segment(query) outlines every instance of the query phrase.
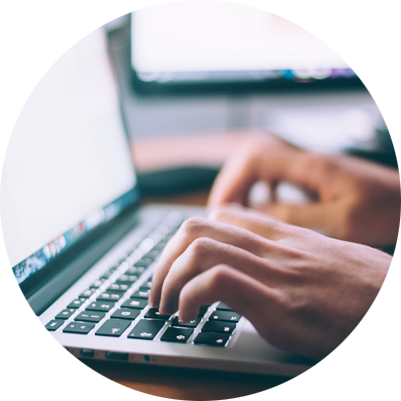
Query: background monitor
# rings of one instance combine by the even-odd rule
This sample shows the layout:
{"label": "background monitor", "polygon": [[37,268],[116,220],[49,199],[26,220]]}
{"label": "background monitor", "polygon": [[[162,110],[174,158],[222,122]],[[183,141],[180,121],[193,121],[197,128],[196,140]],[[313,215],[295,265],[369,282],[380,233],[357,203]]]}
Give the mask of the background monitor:
{"label": "background monitor", "polygon": [[295,87],[305,83],[317,86],[337,85],[341,83],[362,85],[401,77],[401,3],[396,0],[273,0],[132,0],[132,49],[131,60],[138,89],[170,87],[197,87],[209,88],[220,85],[263,84],[265,88]]}

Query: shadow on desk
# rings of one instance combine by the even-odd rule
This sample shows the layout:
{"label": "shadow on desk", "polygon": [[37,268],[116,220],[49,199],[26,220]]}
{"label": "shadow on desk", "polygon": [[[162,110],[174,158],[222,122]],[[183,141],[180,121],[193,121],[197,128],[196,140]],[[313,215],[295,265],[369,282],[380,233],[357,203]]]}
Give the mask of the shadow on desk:
{"label": "shadow on desk", "polygon": [[401,400],[401,393],[393,386],[373,385],[292,379],[187,369],[125,364],[32,355],[25,355],[3,352],[0,356],[0,399],[10,401],[28,400],[53,401],[64,400],[79,401],[83,400],[110,401],[133,400],[171,401],[188,400],[231,400],[255,400],[288,401],[292,400],[325,401],[341,400],[346,401],[372,401]]}

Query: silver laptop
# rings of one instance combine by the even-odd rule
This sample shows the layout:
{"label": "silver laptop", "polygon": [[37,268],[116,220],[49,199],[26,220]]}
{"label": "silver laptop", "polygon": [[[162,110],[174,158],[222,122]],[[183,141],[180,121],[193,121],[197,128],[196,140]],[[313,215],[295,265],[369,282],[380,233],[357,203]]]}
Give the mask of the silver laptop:
{"label": "silver laptop", "polygon": [[2,180],[1,207],[5,243],[15,276],[30,305],[50,334],[76,357],[117,361],[124,363],[150,364],[289,376],[295,376],[312,366],[313,361],[279,350],[263,340],[248,321],[221,302],[203,306],[197,319],[188,323],[181,322],[176,315],[169,317],[162,316],[147,304],[154,266],[165,245],[187,217],[204,214],[203,208],[157,205],[141,206],[130,149],[119,105],[116,83],[108,56],[105,34],[102,30],[97,30],[73,47],[55,64],[38,85],[26,104],[18,120],[7,151]]}

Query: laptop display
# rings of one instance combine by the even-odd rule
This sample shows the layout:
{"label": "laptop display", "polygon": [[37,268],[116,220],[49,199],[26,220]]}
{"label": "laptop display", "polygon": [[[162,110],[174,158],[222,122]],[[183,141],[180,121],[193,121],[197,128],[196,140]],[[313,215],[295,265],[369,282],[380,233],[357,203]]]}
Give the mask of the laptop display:
{"label": "laptop display", "polygon": [[57,61],[36,87],[20,115],[11,138],[5,160],[2,181],[1,207],[4,237],[8,254],[15,276],[20,284],[93,229],[110,220],[138,198],[135,173],[121,114],[115,80],[108,56],[104,31],[97,30],[82,40]]}

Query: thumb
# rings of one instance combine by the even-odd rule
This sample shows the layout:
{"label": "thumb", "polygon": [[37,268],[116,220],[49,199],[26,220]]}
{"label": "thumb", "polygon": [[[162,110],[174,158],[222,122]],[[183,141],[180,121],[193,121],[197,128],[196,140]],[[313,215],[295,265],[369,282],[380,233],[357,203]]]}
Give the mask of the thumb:
{"label": "thumb", "polygon": [[332,205],[325,204],[320,202],[311,202],[302,205],[283,203],[273,203],[266,205],[259,209],[280,220],[290,224],[314,230],[327,235],[332,235],[333,222],[335,222],[337,218],[333,210]]}

